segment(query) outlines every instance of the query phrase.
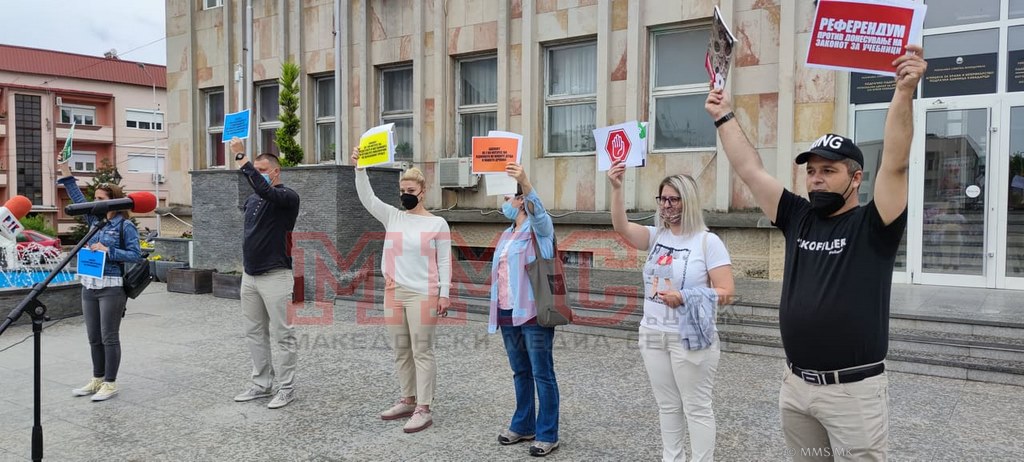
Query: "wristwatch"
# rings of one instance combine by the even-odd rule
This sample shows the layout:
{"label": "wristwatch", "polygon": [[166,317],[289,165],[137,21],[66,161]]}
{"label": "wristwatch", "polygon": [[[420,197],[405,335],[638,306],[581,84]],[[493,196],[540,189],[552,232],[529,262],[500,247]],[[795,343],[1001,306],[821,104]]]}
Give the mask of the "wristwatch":
{"label": "wristwatch", "polygon": [[724,124],[735,117],[735,115],[733,112],[729,112],[718,119],[714,122],[715,127],[717,128]]}
{"label": "wristwatch", "polygon": [[245,156],[244,152],[239,152],[241,153],[237,153],[235,156],[236,161],[238,161],[242,160]]}

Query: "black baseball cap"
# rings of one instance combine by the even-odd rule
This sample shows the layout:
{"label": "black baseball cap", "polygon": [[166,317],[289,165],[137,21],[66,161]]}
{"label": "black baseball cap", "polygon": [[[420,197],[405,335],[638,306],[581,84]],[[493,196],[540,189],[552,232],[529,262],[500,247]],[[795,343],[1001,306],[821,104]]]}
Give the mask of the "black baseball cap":
{"label": "black baseball cap", "polygon": [[836,160],[851,159],[856,162],[863,168],[864,164],[864,160],[862,152],[851,139],[838,135],[829,133],[819,138],[812,144],[809,150],[798,155],[795,160],[796,164],[802,164],[807,163],[811,155],[816,155],[831,160]]}

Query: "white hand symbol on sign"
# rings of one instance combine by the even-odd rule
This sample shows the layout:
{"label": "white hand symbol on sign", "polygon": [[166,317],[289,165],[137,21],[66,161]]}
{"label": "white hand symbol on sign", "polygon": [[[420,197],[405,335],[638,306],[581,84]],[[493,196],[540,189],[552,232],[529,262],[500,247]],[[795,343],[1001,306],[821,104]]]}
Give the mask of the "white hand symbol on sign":
{"label": "white hand symbol on sign", "polygon": [[612,150],[609,154],[612,162],[616,162],[621,161],[625,159],[627,155],[625,143],[621,134],[616,133],[612,136],[614,137],[611,143]]}

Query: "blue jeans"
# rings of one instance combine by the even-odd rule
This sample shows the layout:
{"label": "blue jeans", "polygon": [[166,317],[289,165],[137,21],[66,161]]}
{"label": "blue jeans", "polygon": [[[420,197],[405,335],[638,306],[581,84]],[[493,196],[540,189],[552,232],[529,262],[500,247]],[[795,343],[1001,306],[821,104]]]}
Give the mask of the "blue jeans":
{"label": "blue jeans", "polygon": [[[536,434],[536,440],[543,442],[558,442],[559,393],[554,370],[552,351],[554,334],[554,328],[540,327],[533,319],[521,326],[513,326],[510,310],[499,310],[498,321],[511,368],[513,372],[516,401],[516,409],[509,428],[513,432],[524,435]],[[540,406],[535,409],[534,389]]]}

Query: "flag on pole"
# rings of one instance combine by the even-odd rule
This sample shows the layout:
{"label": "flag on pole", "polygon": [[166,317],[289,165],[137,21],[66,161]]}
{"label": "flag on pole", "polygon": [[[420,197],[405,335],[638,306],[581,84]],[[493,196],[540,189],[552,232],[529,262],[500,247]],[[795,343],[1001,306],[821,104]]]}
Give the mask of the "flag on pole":
{"label": "flag on pole", "polygon": [[59,155],[57,160],[58,164],[65,164],[71,159],[72,155],[72,146],[73,134],[75,125],[73,120],[67,139],[64,146]]}

